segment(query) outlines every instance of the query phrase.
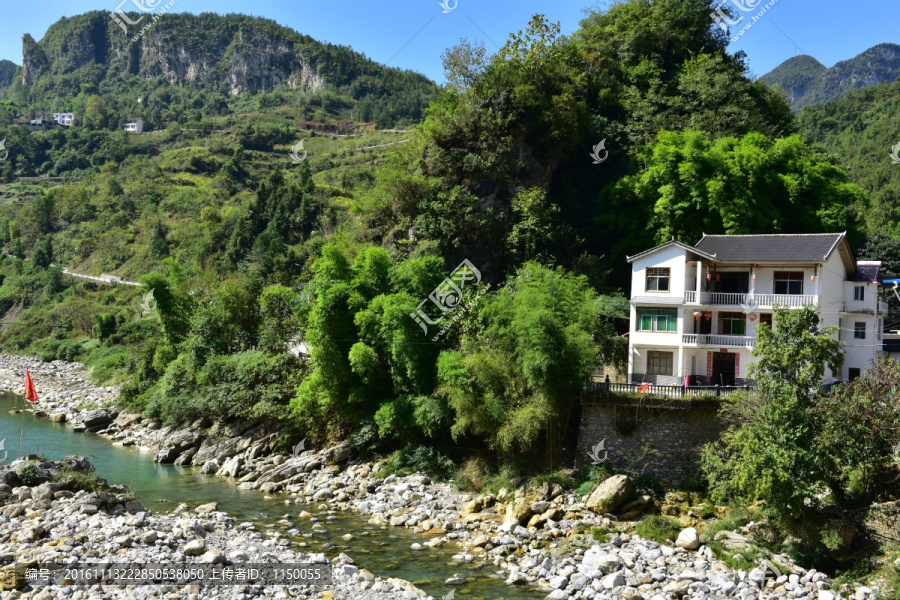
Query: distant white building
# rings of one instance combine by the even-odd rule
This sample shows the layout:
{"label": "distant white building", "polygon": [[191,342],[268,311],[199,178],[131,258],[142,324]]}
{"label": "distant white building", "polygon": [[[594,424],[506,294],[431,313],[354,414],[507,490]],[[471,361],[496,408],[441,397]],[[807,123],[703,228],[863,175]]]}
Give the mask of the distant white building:
{"label": "distant white building", "polygon": [[53,113],[54,120],[60,125],[70,127],[76,124],[78,119],[74,113]]}
{"label": "distant white building", "polygon": [[143,129],[143,122],[141,118],[132,118],[126,120],[124,130],[128,132],[137,133],[142,133]]}
{"label": "distant white building", "polygon": [[632,265],[631,319],[628,361],[629,381],[633,384],[682,385],[743,385],[749,365],[757,360],[752,354],[759,324],[773,324],[773,306],[792,308],[817,306],[823,326],[837,325],[845,356],[841,373],[827,373],[827,380],[855,379],[878,357],[884,356],[882,333],[888,304],[877,299],[881,262],[854,262],[845,233],[830,234],[786,235],[705,235],[694,247],[675,240],[627,258]]}

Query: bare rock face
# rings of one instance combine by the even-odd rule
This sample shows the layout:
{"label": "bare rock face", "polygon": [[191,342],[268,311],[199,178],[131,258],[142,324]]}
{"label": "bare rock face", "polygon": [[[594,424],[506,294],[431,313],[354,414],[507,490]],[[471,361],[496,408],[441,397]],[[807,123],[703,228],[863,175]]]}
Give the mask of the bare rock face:
{"label": "bare rock face", "polygon": [[625,475],[615,475],[607,479],[598,485],[591,493],[586,502],[587,507],[594,512],[601,515],[614,511],[618,508],[626,501],[633,491],[634,487],[632,479]]}

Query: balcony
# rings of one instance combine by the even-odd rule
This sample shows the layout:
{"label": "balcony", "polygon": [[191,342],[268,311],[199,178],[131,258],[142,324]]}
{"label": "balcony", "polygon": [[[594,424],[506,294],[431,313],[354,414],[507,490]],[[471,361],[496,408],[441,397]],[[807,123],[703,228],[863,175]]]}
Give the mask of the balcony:
{"label": "balcony", "polygon": [[683,334],[682,343],[688,346],[711,346],[723,348],[731,347],[744,348],[753,348],[755,345],[756,338],[752,336],[728,335],[692,334]]}
{"label": "balcony", "polygon": [[876,312],[876,307],[868,306],[861,302],[845,302],[841,311],[842,314],[853,315],[875,315],[873,314],[887,315],[888,309],[887,303],[879,300],[877,303],[877,314]]}
{"label": "balcony", "polygon": [[[686,291],[684,297],[684,303],[691,305],[718,306],[731,306],[740,307],[748,305],[749,294],[739,293],[720,293],[700,292],[698,303],[696,291]],[[806,306],[814,306],[818,304],[818,296],[812,295],[753,294],[753,300],[755,308],[771,308],[775,305],[790,308],[798,308]]]}

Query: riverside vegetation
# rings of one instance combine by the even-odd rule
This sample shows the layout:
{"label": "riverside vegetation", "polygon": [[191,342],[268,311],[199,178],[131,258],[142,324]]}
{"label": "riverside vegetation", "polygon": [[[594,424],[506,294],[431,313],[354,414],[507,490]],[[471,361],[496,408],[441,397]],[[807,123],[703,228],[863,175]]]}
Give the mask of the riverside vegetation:
{"label": "riverside vegetation", "polygon": [[[854,244],[874,243],[871,195],[816,146],[798,135],[798,121],[779,92],[749,77],[743,56],[728,54],[724,32],[710,26],[708,0],[629,0],[588,14],[571,37],[538,14],[493,57],[466,39],[443,55],[451,84],[440,90],[416,75],[379,67],[344,49],[330,47],[328,61],[317,43],[258,18],[166,15],[145,43],[153,56],[212,53],[193,32],[213,28],[223,59],[197,83],[155,75],[152,64],[124,64],[118,27],[94,13],[59,22],[42,41],[25,38],[25,63],[0,95],[0,136],[8,137],[0,225],[2,260],[0,347],[8,351],[88,364],[96,381],[121,384],[120,404],[165,428],[199,422],[257,421],[276,435],[269,450],[286,450],[301,439],[325,448],[347,439],[354,457],[385,457],[383,469],[454,480],[475,492],[519,489],[530,476],[589,492],[608,472],[558,472],[582,386],[599,364],[616,362],[620,345],[616,325],[628,313],[621,257],[675,236],[691,243],[705,233],[796,233],[846,230]],[[799,559],[859,570],[867,559],[838,561],[837,529],[805,502],[851,506],[890,496],[892,425],[874,428],[880,437],[863,453],[819,453],[810,444],[834,449],[840,432],[829,428],[823,397],[804,395],[802,379],[782,368],[784,347],[773,337],[771,377],[792,376],[753,400],[769,409],[744,415],[696,481],[721,501],[767,501],[758,511]],[[481,270],[483,283],[464,292],[484,295],[436,342],[429,342],[409,315],[464,257]],[[32,132],[10,122],[41,103],[84,113],[84,125],[64,131]],[[263,60],[280,43],[296,54],[277,65],[286,84],[254,79],[247,60]],[[803,364],[814,370],[825,361],[813,314],[779,315],[813,338]],[[67,279],[57,264],[82,272],[107,272],[142,281],[141,289]],[[783,467],[770,476],[751,445],[775,429],[793,444],[764,454]],[[858,386],[843,391],[854,401],[897,405],[888,385]],[[123,118],[142,115],[158,135],[129,136],[119,129]],[[294,167],[286,153],[303,136],[311,155]],[[610,155],[602,165],[592,165],[586,152],[604,138]],[[45,174],[70,178],[60,186],[21,178]],[[220,83],[223,72],[246,82],[234,90]],[[155,309],[141,313],[142,296],[152,290]],[[95,31],[89,48],[75,40],[80,30]],[[410,132],[378,132],[377,127],[409,125]],[[889,382],[897,373],[886,365],[878,376]],[[803,478],[788,499],[779,494]]]}

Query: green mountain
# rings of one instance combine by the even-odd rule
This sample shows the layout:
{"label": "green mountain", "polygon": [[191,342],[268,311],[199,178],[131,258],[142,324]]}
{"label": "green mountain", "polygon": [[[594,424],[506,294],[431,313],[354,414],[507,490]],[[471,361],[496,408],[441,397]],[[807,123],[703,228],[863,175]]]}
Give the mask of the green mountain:
{"label": "green mountain", "polygon": [[880,84],[849,92],[842,98],[806,107],[799,116],[800,132],[808,141],[825,147],[833,162],[845,170],[853,181],[865,189],[870,194],[870,205],[867,211],[867,228],[870,233],[881,232],[900,237],[900,165],[894,163],[890,155],[892,148],[900,142],[896,124],[900,116],[900,80],[890,84]]}
{"label": "green mountain", "polygon": [[[96,11],[56,21],[39,42],[26,33],[23,39],[23,63],[20,75],[4,96],[34,108],[49,111],[60,109],[78,110],[87,96],[98,93],[106,98],[106,108],[128,112],[126,117],[141,116],[154,128],[164,128],[168,119],[163,105],[141,102],[145,97],[172,94],[172,87],[204,93],[203,112],[213,112],[223,98],[281,90],[322,96],[356,110],[360,120],[372,120],[383,126],[417,122],[439,88],[422,74],[383,66],[346,47],[323,43],[266,19],[234,14],[163,14],[136,42],[115,23],[107,12]],[[0,83],[2,87],[4,70],[0,70]],[[133,22],[141,15],[129,14]],[[115,97],[111,106],[108,97]]]}
{"label": "green mountain", "polygon": [[6,88],[12,84],[18,67],[14,62],[2,58],[0,61],[0,89]]}
{"label": "green mountain", "polygon": [[831,68],[827,68],[811,56],[800,56],[789,59],[761,78],[765,83],[778,86],[785,90],[793,110],[798,111],[805,106],[832,100],[842,97],[850,91],[884,82],[891,83],[900,77],[900,45],[885,43],[873,47],[851,59],[839,62]]}

